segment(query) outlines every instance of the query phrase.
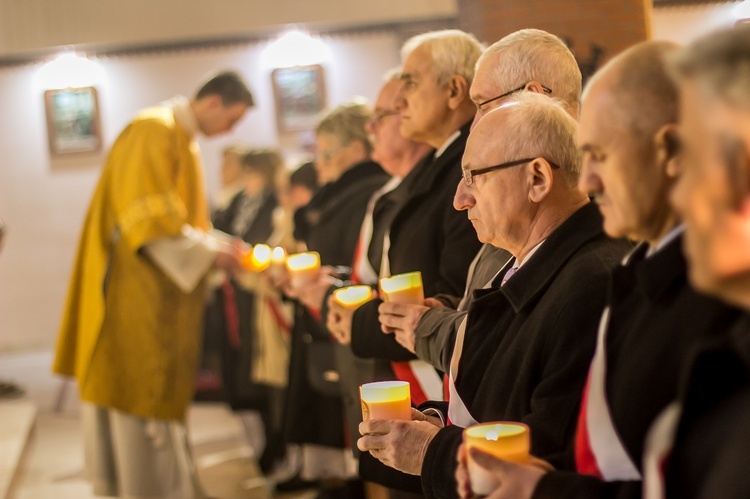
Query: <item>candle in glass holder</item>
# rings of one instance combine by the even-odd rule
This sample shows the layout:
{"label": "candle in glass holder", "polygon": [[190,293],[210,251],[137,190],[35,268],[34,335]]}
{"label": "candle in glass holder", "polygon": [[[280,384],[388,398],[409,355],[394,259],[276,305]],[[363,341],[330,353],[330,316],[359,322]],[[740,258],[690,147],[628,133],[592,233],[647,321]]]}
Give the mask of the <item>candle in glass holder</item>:
{"label": "candle in glass holder", "polygon": [[367,383],[360,386],[360,396],[362,408],[363,421],[368,421],[372,419],[403,420],[411,420],[411,406],[410,387],[408,382],[404,381],[383,381],[379,382]]}
{"label": "candle in glass holder", "polygon": [[303,286],[316,278],[320,268],[320,255],[316,252],[305,252],[289,255],[286,260],[286,268],[289,273],[291,286],[295,288]]}
{"label": "candle in glass holder", "polygon": [[413,304],[422,305],[424,302],[424,296],[421,272],[417,271],[403,274],[396,275],[386,278],[380,279],[380,288],[382,297],[384,301],[402,304]]}
{"label": "candle in glass holder", "polygon": [[[477,448],[482,451],[504,460],[516,462],[525,462],[529,459],[530,439],[529,427],[523,423],[507,422],[492,422],[470,426],[464,430],[463,437],[467,453],[473,448]],[[473,462],[470,456],[467,463],[472,490],[476,495],[488,495],[500,485],[492,474]]]}
{"label": "candle in glass holder", "polygon": [[334,300],[343,307],[349,310],[355,310],[359,307],[373,298],[372,287],[365,285],[355,285],[336,289],[333,293]]}
{"label": "candle in glass holder", "polygon": [[245,253],[242,257],[242,264],[245,269],[256,272],[260,272],[264,270],[269,266],[271,259],[271,250],[269,246],[265,244],[256,244],[252,250]]}

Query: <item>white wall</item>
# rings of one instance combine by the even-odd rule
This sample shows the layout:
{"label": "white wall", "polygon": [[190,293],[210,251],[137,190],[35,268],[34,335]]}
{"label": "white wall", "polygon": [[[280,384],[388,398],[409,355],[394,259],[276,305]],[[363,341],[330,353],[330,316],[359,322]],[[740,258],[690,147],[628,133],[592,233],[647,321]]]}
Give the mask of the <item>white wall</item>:
{"label": "white wall", "polygon": [[67,45],[117,46],[189,39],[217,38],[252,33],[265,33],[291,23],[302,23],[306,26],[325,28],[391,22],[420,20],[457,16],[456,0],[210,0],[1,0],[0,5],[0,55],[17,55]]}
{"label": "white wall", "polygon": [[735,19],[733,12],[738,3],[730,2],[699,5],[653,8],[653,38],[657,40],[667,40],[682,44],[686,44],[703,35],[720,28],[733,26]]}
{"label": "white wall", "polygon": [[[0,257],[0,350],[45,349],[54,345],[75,250],[84,215],[99,173],[103,155],[78,156],[52,160],[48,153],[42,90],[35,86],[35,75],[41,65],[0,69],[0,214],[9,228]],[[278,143],[269,70],[260,70],[259,59],[263,44],[250,46],[102,59],[98,61],[107,76],[98,87],[105,148],[110,146],[121,129],[139,109],[178,93],[191,95],[204,75],[217,69],[232,67],[244,74],[254,91],[258,105],[229,137],[201,141],[209,192],[215,192],[218,184],[218,163],[221,149],[229,143],[240,141],[253,145],[274,145]],[[325,38],[333,54],[333,60],[326,65],[329,105],[335,105],[356,94],[374,100],[384,71],[398,64],[398,41],[395,33],[384,32]]]}

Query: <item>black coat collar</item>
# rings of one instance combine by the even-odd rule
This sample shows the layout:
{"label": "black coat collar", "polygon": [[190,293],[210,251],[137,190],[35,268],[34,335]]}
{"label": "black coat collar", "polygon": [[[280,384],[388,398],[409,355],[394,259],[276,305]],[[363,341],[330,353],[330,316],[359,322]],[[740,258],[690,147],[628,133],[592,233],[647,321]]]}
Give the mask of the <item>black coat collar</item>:
{"label": "black coat collar", "polygon": [[678,281],[683,282],[686,278],[687,264],[682,251],[682,235],[679,235],[650,257],[646,258],[648,243],[640,243],[626,258],[624,263],[613,270],[613,298],[620,291],[627,293],[631,292],[634,286],[640,288],[651,302],[658,300],[668,289]]}
{"label": "black coat collar", "polygon": [[457,163],[460,164],[461,157],[465,149],[471,125],[471,121],[463,125],[460,129],[460,134],[446,149],[439,157],[435,158],[435,151],[425,157],[404,180],[407,184],[410,199],[431,192],[436,184],[440,182],[446,175],[455,177],[456,185],[460,178],[460,171],[454,170]]}
{"label": "black coat collar", "polygon": [[493,288],[475,291],[475,296],[477,300],[490,293],[499,292],[503,294],[514,309],[517,314],[540,293],[546,289],[567,261],[584,245],[591,240],[603,235],[602,218],[594,203],[589,203],[574,213],[554,231],[549,236],[544,243],[529,260],[505,285],[498,289],[502,278],[509,265],[500,272],[493,283]]}

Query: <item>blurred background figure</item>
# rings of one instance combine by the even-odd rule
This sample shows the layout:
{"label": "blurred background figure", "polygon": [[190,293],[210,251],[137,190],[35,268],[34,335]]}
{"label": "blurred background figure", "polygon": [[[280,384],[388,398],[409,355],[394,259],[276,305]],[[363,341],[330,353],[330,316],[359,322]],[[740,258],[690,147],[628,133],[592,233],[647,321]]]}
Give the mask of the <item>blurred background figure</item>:
{"label": "blurred background figure", "polygon": [[[355,101],[337,107],[321,119],[316,128],[317,153],[315,164],[318,180],[322,185],[308,204],[295,213],[295,237],[303,241],[309,250],[319,252],[323,266],[337,267],[336,279],[348,279],[359,235],[359,230],[370,196],[388,180],[388,176],[370,157],[372,149],[364,127],[373,114],[368,105]],[[356,477],[356,468],[346,441],[340,382],[335,353],[336,345],[321,322],[320,307],[331,283],[324,274],[306,289],[286,289],[299,300],[295,315],[289,376],[288,404],[285,411],[287,435],[290,441],[302,445],[302,467],[300,476],[302,483],[324,479],[352,479]],[[330,485],[325,493],[339,494],[343,497],[360,497],[363,493],[359,481],[351,480],[345,484]],[[292,484],[279,484],[279,490],[283,490]]]}
{"label": "blurred background figure", "polygon": [[249,149],[241,144],[227,146],[222,152],[222,162],[220,168],[220,187],[215,199],[214,208],[214,212],[225,210],[238,193],[244,189],[242,159]]}
{"label": "blurred background figure", "polygon": [[136,497],[203,497],[189,453],[184,423],[188,407],[193,397],[200,349],[206,277],[213,266],[232,273],[240,269],[241,240],[212,234],[197,135],[212,137],[229,132],[254,104],[251,92],[238,72],[220,72],[203,84],[191,100],[181,95],[143,111],[122,131],[109,152],[84,223],[59,336],[53,372],[76,378],[80,389],[87,475],[97,495]]}
{"label": "blurred background figure", "polygon": [[[205,339],[206,349],[218,347],[220,370],[221,396],[238,415],[245,429],[248,443],[257,457],[262,472],[267,475],[284,456],[285,448],[281,430],[282,419],[281,411],[286,383],[291,313],[278,294],[260,274],[244,271],[232,277],[222,275],[207,305]],[[243,149],[235,147],[225,150],[222,180],[229,182],[225,187],[240,185],[242,189],[232,197],[225,209],[216,211],[213,222],[215,229],[241,238],[250,245],[265,243],[275,245],[288,238],[290,227],[276,227],[285,218],[279,212],[279,199],[277,187],[285,170],[282,157],[278,151],[270,149]],[[240,172],[236,177],[232,169],[239,152]],[[213,352],[208,351],[203,355],[210,357]]]}

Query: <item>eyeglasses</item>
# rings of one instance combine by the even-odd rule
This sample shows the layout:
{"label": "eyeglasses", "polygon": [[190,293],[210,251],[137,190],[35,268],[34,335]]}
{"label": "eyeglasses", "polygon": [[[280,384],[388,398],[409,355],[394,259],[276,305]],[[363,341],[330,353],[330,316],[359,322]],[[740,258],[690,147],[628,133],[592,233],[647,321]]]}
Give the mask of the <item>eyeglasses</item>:
{"label": "eyeglasses", "polygon": [[[483,106],[490,103],[506,97],[514,93],[524,90],[530,82],[526,82],[521,86],[515,89],[509,91],[497,96],[484,101],[476,105],[477,109],[481,111]],[[546,94],[551,94],[552,90],[544,86],[540,86]]]}
{"label": "eyeglasses", "polygon": [[394,110],[389,110],[385,111],[377,112],[368,120],[367,124],[371,126],[375,124],[382,125],[382,120],[389,116],[398,115],[400,111]]}
{"label": "eyeglasses", "polygon": [[[473,178],[477,176],[492,172],[493,171],[507,168],[531,162],[538,158],[526,158],[478,169],[466,169],[462,170],[462,175],[466,186],[471,186],[473,183]],[[557,169],[560,167],[553,162],[547,161],[547,162],[553,169]]]}
{"label": "eyeglasses", "polygon": [[326,161],[326,162],[331,160],[334,156],[344,149],[347,146],[341,146],[341,147],[331,150],[322,152],[318,152],[316,153],[316,157],[320,160]]}

